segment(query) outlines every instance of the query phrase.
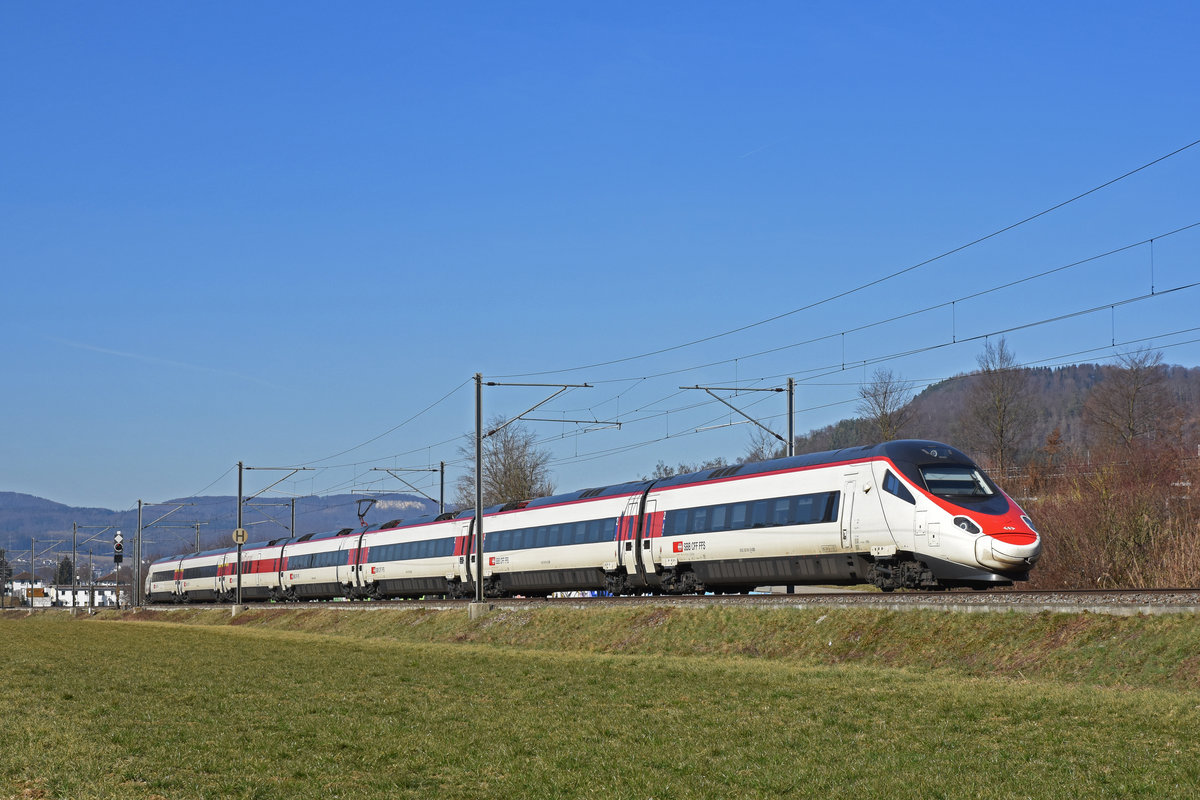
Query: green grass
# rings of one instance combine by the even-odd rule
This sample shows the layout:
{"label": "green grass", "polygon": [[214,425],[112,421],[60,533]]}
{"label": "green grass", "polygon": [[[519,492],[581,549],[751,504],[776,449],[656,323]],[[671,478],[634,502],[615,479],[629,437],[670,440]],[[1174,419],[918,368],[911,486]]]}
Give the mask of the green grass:
{"label": "green grass", "polygon": [[[500,613],[471,624],[463,612],[254,612],[229,625],[228,611],[190,612],[166,617],[192,624],[135,624],[58,615],[0,615],[0,661],[5,687],[0,725],[0,797],[137,798],[447,797],[460,798],[662,798],[789,797],[990,798],[1193,797],[1200,782],[1200,685],[1169,661],[1196,636],[1181,622],[1140,619],[1071,627],[1070,618],[840,612],[657,611]],[[1004,661],[1002,633],[1028,643],[1054,641],[1068,666],[1051,669],[1032,658],[997,677],[986,665]],[[951,653],[928,660],[937,645],[961,640],[974,625],[978,635],[949,649],[984,653],[972,664]],[[1112,658],[1141,644],[1161,656]],[[897,642],[889,630],[908,627],[913,642]]]}

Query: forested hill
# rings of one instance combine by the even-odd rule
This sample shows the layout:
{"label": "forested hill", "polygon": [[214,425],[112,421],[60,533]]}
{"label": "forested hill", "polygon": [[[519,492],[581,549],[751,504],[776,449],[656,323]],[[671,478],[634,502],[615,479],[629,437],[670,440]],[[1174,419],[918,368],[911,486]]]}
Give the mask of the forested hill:
{"label": "forested hill", "polygon": [[[120,529],[128,539],[137,526],[137,510],[116,511],[105,509],[72,507],[27,494],[0,491],[0,547],[12,551],[28,548],[30,537],[36,538],[41,548],[71,551],[72,523],[79,526],[79,542],[97,536],[95,543],[80,547],[82,553],[90,546],[97,552],[111,552],[113,532]],[[202,549],[229,543],[231,532],[236,525],[236,498],[231,496],[184,498],[146,508],[143,513],[143,524],[150,523],[177,505],[184,506],[145,533],[147,556],[189,550],[194,546],[198,522]],[[296,504],[297,530],[303,532],[334,530],[358,525],[357,508],[362,495],[334,495],[325,497],[299,497]],[[268,506],[249,504],[243,518],[253,540],[285,535],[292,511],[286,500],[270,501],[285,504]],[[411,518],[437,512],[437,504],[424,498],[410,495],[386,495],[365,516],[367,523],[378,524],[394,519]]]}
{"label": "forested hill", "polygon": [[[1062,438],[1061,447],[1082,453],[1095,444],[1084,422],[1083,408],[1089,394],[1104,378],[1113,374],[1116,368],[1106,365],[1085,364],[1052,368],[1027,368],[1020,371],[1026,379],[1022,395],[1027,398],[1032,413],[1021,439],[1023,450],[1028,453],[1043,447],[1048,437],[1057,429]],[[957,376],[927,387],[910,401],[911,419],[902,432],[906,437],[936,440],[969,448],[978,438],[969,420],[968,407],[973,382],[978,379],[977,373]],[[1181,434],[1186,442],[1200,438],[1200,368],[1163,367],[1167,394],[1182,419]],[[862,419],[851,418],[798,437],[797,452],[814,452],[871,443],[879,438],[872,426]]]}

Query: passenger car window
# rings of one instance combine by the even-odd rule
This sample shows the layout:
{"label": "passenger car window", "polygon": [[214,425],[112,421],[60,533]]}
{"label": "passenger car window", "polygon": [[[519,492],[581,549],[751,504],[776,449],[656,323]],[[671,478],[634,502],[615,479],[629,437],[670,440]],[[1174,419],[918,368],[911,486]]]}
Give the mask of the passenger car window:
{"label": "passenger car window", "polygon": [[909,490],[891,471],[887,471],[883,483],[884,490],[910,504],[915,504],[915,499]]}

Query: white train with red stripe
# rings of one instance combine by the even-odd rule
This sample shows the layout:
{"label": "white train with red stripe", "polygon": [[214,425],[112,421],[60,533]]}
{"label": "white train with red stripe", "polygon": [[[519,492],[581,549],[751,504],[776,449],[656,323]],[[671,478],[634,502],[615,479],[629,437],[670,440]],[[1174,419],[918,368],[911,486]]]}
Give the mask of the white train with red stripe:
{"label": "white train with red stripe", "polygon": [[[473,548],[473,511],[247,544],[242,555],[242,599],[282,600],[472,595],[480,571],[486,596],[541,595],[562,591],[598,590],[616,594],[748,591],[762,585],[871,583],[884,590],[1005,586],[1025,579],[1041,553],[1041,541],[1027,514],[963,453],[942,443],[907,440],[726,467],[664,479],[597,488],[485,509],[483,570],[478,569]],[[227,549],[155,560],[147,577],[146,596],[150,602],[233,600],[237,582],[236,549]]]}

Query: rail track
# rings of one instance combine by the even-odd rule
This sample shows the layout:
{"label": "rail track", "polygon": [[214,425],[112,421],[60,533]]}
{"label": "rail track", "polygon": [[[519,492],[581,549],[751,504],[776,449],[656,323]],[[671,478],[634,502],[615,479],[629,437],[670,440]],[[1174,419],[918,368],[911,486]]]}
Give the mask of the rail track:
{"label": "rail track", "polygon": [[[658,606],[692,608],[719,606],[778,608],[830,607],[835,608],[863,607],[897,611],[942,611],[972,613],[1022,612],[1095,613],[1121,616],[1184,613],[1200,614],[1200,589],[1123,589],[1119,590],[1073,590],[1041,591],[1019,590],[886,593],[848,590],[812,590],[791,594],[764,594],[604,597],[492,598],[485,603],[495,608],[522,609],[553,608],[592,608]],[[351,611],[415,608],[467,610],[471,601],[424,598],[376,602],[350,601],[319,601],[295,603],[245,603],[248,608],[304,609],[315,607]],[[155,611],[207,607],[206,605],[148,605],[143,608]]]}

